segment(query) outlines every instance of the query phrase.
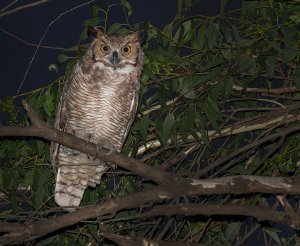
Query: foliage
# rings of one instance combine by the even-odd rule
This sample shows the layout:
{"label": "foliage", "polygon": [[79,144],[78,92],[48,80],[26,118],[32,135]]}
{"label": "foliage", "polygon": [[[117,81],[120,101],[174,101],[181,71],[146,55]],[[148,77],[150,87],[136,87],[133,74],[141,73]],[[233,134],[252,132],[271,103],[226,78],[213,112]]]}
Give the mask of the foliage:
{"label": "foliage", "polygon": [[[300,20],[299,15],[300,5],[293,1],[264,0],[260,1],[243,1],[241,9],[225,13],[226,1],[222,1],[221,15],[210,17],[200,15],[190,16],[188,12],[194,1],[178,0],[178,15],[161,30],[150,23],[144,23],[149,36],[144,46],[146,60],[141,82],[142,90],[138,114],[123,149],[123,153],[144,160],[148,165],[157,166],[185,177],[207,178],[241,174],[252,174],[266,176],[291,176],[299,174],[299,136],[294,134],[250,148],[238,154],[241,148],[297,123],[295,117],[299,109],[300,72],[299,33]],[[24,222],[31,216],[43,218],[51,217],[57,211],[53,196],[54,179],[49,158],[49,142],[32,138],[2,138],[0,144],[0,163],[1,219]],[[295,232],[278,229],[278,225],[266,224],[244,218],[214,218],[177,216],[173,217],[159,217],[144,221],[121,220],[137,213],[139,208],[117,213],[115,221],[104,221],[106,228],[124,235],[151,238],[161,237],[167,240],[229,245],[243,242],[253,235],[249,231],[254,228],[262,233],[267,241],[284,245],[295,244],[297,239]],[[128,1],[123,0],[118,6],[110,5],[106,11],[95,5],[91,7],[91,18],[86,20],[78,44],[59,55],[58,62],[66,64],[65,77],[69,74],[74,64],[80,59],[88,43],[86,33],[87,25],[100,26],[108,33],[122,34],[139,27],[141,22],[134,25],[117,23],[107,27],[110,10],[119,7],[124,8],[126,22],[134,10]],[[121,196],[148,188],[153,185],[131,174],[118,172],[107,174],[99,187],[88,189],[84,196],[82,207],[112,196]],[[87,221],[35,242],[39,245],[83,245],[87,242],[104,245],[112,245],[97,234],[98,228],[96,221]],[[57,102],[64,77],[59,77],[48,86],[23,95],[44,120],[53,124]],[[225,195],[189,198],[190,203],[237,204],[259,205],[264,198],[274,206],[279,206],[274,197],[263,197],[256,194],[243,197]],[[13,125],[30,125],[27,116],[14,103],[21,95],[0,100],[1,110],[10,113],[8,124]],[[298,197],[291,197],[290,201],[299,209]],[[51,64],[48,69],[57,70],[57,65]],[[231,153],[237,153],[232,159],[225,159]],[[223,159],[221,165],[213,166],[217,161]],[[71,58],[75,50],[77,58]]]}

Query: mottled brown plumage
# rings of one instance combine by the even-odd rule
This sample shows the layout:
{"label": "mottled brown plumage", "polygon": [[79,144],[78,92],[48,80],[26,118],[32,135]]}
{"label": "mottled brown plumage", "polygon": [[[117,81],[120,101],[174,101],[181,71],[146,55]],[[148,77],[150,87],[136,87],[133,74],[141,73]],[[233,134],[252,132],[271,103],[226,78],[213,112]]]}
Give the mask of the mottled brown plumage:
{"label": "mottled brown plumage", "polygon": [[[59,130],[67,132],[114,151],[120,152],[136,114],[140,85],[140,77],[143,65],[144,56],[141,47],[142,38],[140,31],[127,35],[106,35],[96,29],[91,29],[94,39],[79,63],[75,65],[74,70],[65,83],[56,115],[55,126]],[[109,165],[91,156],[52,142],[52,164],[56,171],[55,202],[61,206],[79,206],[86,186],[94,186],[100,183],[102,173],[108,169]]]}

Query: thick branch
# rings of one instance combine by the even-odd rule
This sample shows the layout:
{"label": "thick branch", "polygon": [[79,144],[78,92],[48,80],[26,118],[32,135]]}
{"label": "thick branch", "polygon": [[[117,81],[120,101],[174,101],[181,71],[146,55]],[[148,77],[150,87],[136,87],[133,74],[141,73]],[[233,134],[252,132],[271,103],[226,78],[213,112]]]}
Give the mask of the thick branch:
{"label": "thick branch", "polygon": [[133,237],[123,236],[115,233],[101,232],[100,235],[116,243],[121,246],[157,246],[185,246],[204,246],[204,244],[198,244],[186,242],[165,241],[161,240],[150,240],[139,237]]}
{"label": "thick branch", "polygon": [[[124,197],[112,199],[106,201],[100,205],[83,208],[76,211],[59,217],[55,217],[42,221],[22,225],[17,223],[12,223],[8,226],[7,222],[3,223],[0,222],[0,232],[12,232],[0,238],[0,244],[13,243],[32,240],[40,237],[65,227],[70,226],[84,220],[87,220],[106,215],[112,215],[121,210],[134,207],[139,207],[147,203],[151,203],[160,202],[167,199],[185,196],[190,196],[214,194],[243,194],[259,192],[272,193],[300,194],[300,178],[288,178],[244,176],[235,176],[216,179],[204,180],[192,180],[193,183],[186,182],[191,180],[183,180],[177,184],[173,184],[173,187],[166,185],[155,187],[149,190],[128,195]],[[300,220],[297,218],[285,221],[283,215],[279,214],[274,221],[281,221],[293,227],[300,226],[295,223]],[[223,213],[221,209],[218,214],[229,214],[228,210]],[[261,219],[273,219],[270,217],[261,217]]]}
{"label": "thick branch", "polygon": [[300,229],[300,217],[298,214],[291,212],[280,212],[270,208],[261,208],[253,206],[222,205],[204,204],[173,204],[171,205],[163,205],[154,207],[152,210],[143,213],[130,219],[139,218],[145,218],[162,215],[165,216],[179,215],[180,214],[185,216],[200,215],[210,216],[215,215],[225,215],[246,216],[250,216],[255,218],[259,221],[272,221],[283,224],[287,225],[295,229]]}

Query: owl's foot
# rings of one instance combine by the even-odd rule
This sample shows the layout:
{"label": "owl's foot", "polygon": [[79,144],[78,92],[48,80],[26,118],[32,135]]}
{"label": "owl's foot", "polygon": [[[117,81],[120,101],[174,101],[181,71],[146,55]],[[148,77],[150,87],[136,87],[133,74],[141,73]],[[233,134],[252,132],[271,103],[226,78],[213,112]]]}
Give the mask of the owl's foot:
{"label": "owl's foot", "polygon": [[86,140],[87,141],[85,145],[85,147],[86,147],[88,143],[93,142],[91,141],[93,137],[93,134],[91,133],[87,133]]}
{"label": "owl's foot", "polygon": [[[72,150],[72,155],[74,156],[78,156],[80,152],[80,151],[72,149],[71,152]],[[79,137],[78,136],[77,132],[73,129],[71,132],[71,134],[75,136],[75,137]]]}
{"label": "owl's foot", "polygon": [[78,137],[77,132],[73,129],[71,132],[75,137]]}
{"label": "owl's foot", "polygon": [[109,152],[104,155],[109,155],[118,153],[118,151],[114,148],[109,148]]}
{"label": "owl's foot", "polygon": [[102,146],[100,144],[96,144],[96,150],[97,152],[102,149]]}

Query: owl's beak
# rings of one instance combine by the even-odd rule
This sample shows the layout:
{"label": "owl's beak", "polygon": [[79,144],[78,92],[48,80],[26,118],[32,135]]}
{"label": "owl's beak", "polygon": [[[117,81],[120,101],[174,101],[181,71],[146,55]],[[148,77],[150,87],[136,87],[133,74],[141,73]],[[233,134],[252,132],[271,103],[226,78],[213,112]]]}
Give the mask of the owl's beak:
{"label": "owl's beak", "polygon": [[116,68],[116,67],[120,61],[121,60],[119,56],[117,51],[114,51],[112,54],[111,58],[110,59],[111,62],[114,68],[115,70]]}

